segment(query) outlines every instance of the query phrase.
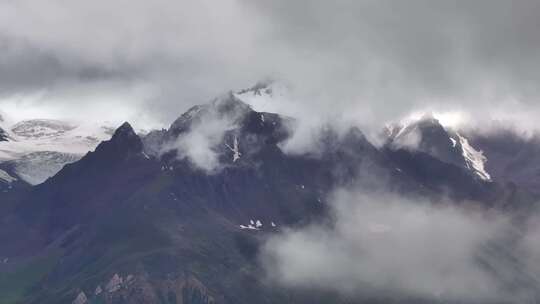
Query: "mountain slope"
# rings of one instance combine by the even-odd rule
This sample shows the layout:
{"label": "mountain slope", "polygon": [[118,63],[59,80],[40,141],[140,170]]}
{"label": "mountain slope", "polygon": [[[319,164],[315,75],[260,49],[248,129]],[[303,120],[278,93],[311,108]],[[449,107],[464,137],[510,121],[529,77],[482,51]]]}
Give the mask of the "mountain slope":
{"label": "mountain slope", "polygon": [[[264,285],[262,270],[256,260],[259,238],[286,225],[296,225],[325,213],[325,195],[334,185],[350,183],[358,173],[350,164],[370,166],[394,175],[395,169],[385,167],[385,159],[357,130],[338,140],[330,134],[323,141],[331,141],[322,159],[283,155],[277,144],[288,135],[281,117],[267,113],[263,122],[260,113],[254,112],[231,96],[210,105],[208,110],[216,115],[235,119],[233,128],[227,130],[214,149],[223,165],[220,170],[210,174],[194,166],[190,159],[179,156],[182,152],[162,148],[163,155],[150,156],[143,152],[142,141],[128,124],[121,126],[109,141],[104,142],[79,161],[65,167],[54,177],[37,186],[15,207],[8,225],[0,235],[1,241],[12,245],[0,249],[0,256],[6,256],[14,265],[35,258],[30,252],[42,252],[37,256],[60,256],[61,260],[28,297],[29,302],[44,303],[71,302],[77,297],[114,303],[159,303],[163,297],[191,303],[248,303],[256,299],[281,302],[293,295],[286,291],[276,291]],[[190,122],[174,123],[165,136],[174,136],[173,141],[196,129],[197,118]],[[117,290],[110,281],[116,273],[123,282]],[[306,302],[315,298],[305,295],[294,297]],[[104,292],[95,295],[98,285]]]}
{"label": "mountain slope", "polygon": [[[342,136],[328,128],[319,138],[320,153],[316,155],[291,155],[283,153],[279,145],[290,136],[291,119],[268,113],[256,112],[233,95],[226,95],[206,105],[194,107],[175,121],[169,129],[154,132],[142,138],[126,123],[116,130],[110,140],[101,143],[78,161],[63,167],[58,174],[43,183],[8,199],[0,218],[0,243],[0,256],[9,261],[0,270],[18,274],[29,264],[48,261],[31,281],[31,289],[24,288],[23,303],[241,303],[358,303],[350,299],[320,291],[302,291],[277,287],[267,282],[259,257],[260,244],[270,235],[288,227],[295,227],[328,217],[327,195],[335,188],[363,185],[374,191],[381,186],[405,196],[440,197],[442,188],[453,189],[459,202],[477,199],[488,205],[501,195],[496,185],[477,178],[466,168],[445,162],[427,153],[398,149],[380,150],[373,146],[358,129],[352,128]],[[211,168],[200,165],[200,155],[216,165]],[[384,186],[372,182],[385,179]]]}

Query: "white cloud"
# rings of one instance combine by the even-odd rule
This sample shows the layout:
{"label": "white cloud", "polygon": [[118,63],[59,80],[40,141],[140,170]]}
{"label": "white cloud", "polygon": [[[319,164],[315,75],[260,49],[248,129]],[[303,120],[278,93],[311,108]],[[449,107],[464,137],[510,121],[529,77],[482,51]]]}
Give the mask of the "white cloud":
{"label": "white cloud", "polygon": [[228,144],[224,142],[224,137],[228,131],[233,130],[238,127],[237,123],[244,116],[246,109],[240,104],[236,104],[236,100],[231,99],[231,95],[227,94],[216,99],[210,104],[196,109],[181,117],[180,120],[189,124],[189,128],[180,133],[172,142],[165,143],[161,150],[164,153],[175,149],[179,160],[187,159],[197,168],[205,171],[211,174],[218,172],[223,168],[224,164],[220,162],[220,155],[224,150],[228,151],[232,143]]}
{"label": "white cloud", "polygon": [[[489,249],[514,231],[507,217],[492,211],[475,208],[463,209],[444,203],[434,205],[422,199],[414,200],[391,194],[368,194],[358,191],[342,191],[336,191],[331,200],[334,217],[331,222],[314,224],[302,228],[287,230],[282,234],[271,237],[264,247],[263,261],[271,279],[286,286],[301,288],[315,288],[337,292],[352,296],[369,296],[406,298],[413,297],[435,300],[476,301],[522,300],[531,295],[530,286],[523,285],[512,291],[506,289],[508,283],[514,284],[519,276],[526,277],[527,273],[513,277],[515,269],[528,263],[523,252],[538,259],[538,245],[525,238],[517,242],[526,248],[520,253],[508,248],[494,252]],[[499,276],[498,271],[511,278],[510,282],[506,282]],[[510,251],[511,255],[500,259]]]}
{"label": "white cloud", "polygon": [[[418,109],[429,108],[437,112],[460,111],[479,113],[474,120],[509,113],[522,113],[517,119],[536,125],[538,90],[538,16],[538,1],[479,1],[450,5],[443,1],[348,1],[244,1],[240,0],[208,1],[125,1],[20,1],[0,2],[0,47],[4,56],[0,63],[0,93],[3,97],[45,90],[40,102],[62,108],[62,112],[77,113],[80,104],[89,104],[100,97],[87,93],[95,90],[95,82],[109,84],[107,89],[99,88],[97,93],[110,97],[109,104],[122,105],[111,111],[121,120],[127,119],[123,109],[131,107],[165,124],[171,121],[191,105],[204,102],[226,90],[242,88],[268,76],[289,81],[300,91],[295,101],[298,114],[321,119],[338,116],[364,125],[383,124]],[[151,93],[137,91],[141,86],[152,88]]]}
{"label": "white cloud", "polygon": [[234,128],[234,126],[230,120],[226,118],[219,118],[214,115],[205,116],[200,123],[196,123],[189,132],[182,134],[176,139],[174,143],[167,145],[166,150],[177,149],[178,153],[178,158],[182,159],[186,158],[196,167],[209,173],[213,173],[217,171],[221,168],[221,164],[219,160],[218,145],[222,143],[225,132]]}

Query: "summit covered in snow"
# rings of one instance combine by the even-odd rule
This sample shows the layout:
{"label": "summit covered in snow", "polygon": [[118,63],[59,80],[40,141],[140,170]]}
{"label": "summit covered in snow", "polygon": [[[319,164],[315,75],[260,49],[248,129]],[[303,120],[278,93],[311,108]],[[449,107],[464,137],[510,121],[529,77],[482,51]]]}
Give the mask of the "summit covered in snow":
{"label": "summit covered in snow", "polygon": [[486,165],[488,159],[484,154],[480,148],[474,146],[468,138],[458,129],[443,126],[432,114],[425,114],[421,118],[387,126],[385,133],[387,146],[393,149],[406,149],[419,151],[430,155],[447,163],[452,164],[465,169],[472,173],[475,177],[485,181],[492,181],[491,175],[487,172]]}
{"label": "summit covered in snow", "polygon": [[41,183],[58,172],[64,165],[79,160],[83,155],[92,150],[102,141],[110,137],[113,128],[98,124],[90,123],[76,124],[60,120],[42,119],[34,119],[11,123],[2,116],[0,122],[0,169],[2,169],[2,176],[10,176],[2,179],[9,182],[19,179],[33,185]]}

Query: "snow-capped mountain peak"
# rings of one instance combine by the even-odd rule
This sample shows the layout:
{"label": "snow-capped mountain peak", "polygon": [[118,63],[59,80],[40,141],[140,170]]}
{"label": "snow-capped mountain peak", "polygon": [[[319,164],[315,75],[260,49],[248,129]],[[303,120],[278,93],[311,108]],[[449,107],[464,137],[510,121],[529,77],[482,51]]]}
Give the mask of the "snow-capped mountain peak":
{"label": "snow-capped mountain peak", "polygon": [[102,124],[92,123],[77,124],[61,120],[43,119],[32,119],[10,124],[5,115],[0,122],[0,139],[4,133],[5,141],[0,140],[0,169],[13,178],[19,178],[31,184],[39,184],[58,172],[64,165],[78,160],[89,151],[93,150],[101,141],[109,138],[113,129]]}
{"label": "snow-capped mountain peak", "polygon": [[477,177],[485,181],[491,181],[491,177],[485,167],[487,159],[480,150],[476,149],[465,136],[449,127],[444,127],[432,113],[428,113],[417,119],[409,119],[400,123],[387,125],[385,130],[385,134],[387,138],[387,145],[393,149],[402,149],[417,150],[428,154],[444,162],[458,166],[469,171]]}
{"label": "snow-capped mountain peak", "polygon": [[48,138],[60,136],[63,134],[76,128],[76,125],[71,124],[63,121],[58,120],[46,119],[35,119],[29,120],[22,121],[18,123],[11,127],[11,131],[17,136],[22,139],[44,138]]}

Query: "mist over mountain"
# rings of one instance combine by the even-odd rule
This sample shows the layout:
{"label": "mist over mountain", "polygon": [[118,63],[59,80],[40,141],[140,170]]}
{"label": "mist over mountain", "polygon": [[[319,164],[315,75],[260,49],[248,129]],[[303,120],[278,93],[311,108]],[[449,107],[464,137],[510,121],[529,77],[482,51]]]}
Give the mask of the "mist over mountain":
{"label": "mist over mountain", "polygon": [[[175,303],[246,303],[254,301],[309,303],[427,302],[432,303],[519,303],[538,299],[536,260],[539,256],[536,236],[538,195],[533,180],[522,181],[530,170],[508,165],[516,162],[516,155],[503,149],[509,140],[527,151],[536,141],[511,133],[482,134],[443,126],[430,114],[406,124],[397,122],[380,131],[385,143],[374,145],[357,126],[337,127],[331,124],[304,134],[302,123],[293,117],[253,110],[274,99],[270,84],[216,97],[208,103],[195,106],[177,118],[168,128],[138,134],[129,123],[124,123],[83,156],[60,161],[56,167],[49,162],[48,171],[37,165],[35,150],[45,145],[76,146],[81,137],[71,135],[77,126],[46,120],[23,121],[8,128],[11,138],[0,146],[9,149],[14,141],[28,150],[8,151],[21,157],[1,162],[2,229],[0,233],[3,283],[17,288],[0,288],[1,297],[27,303]],[[36,184],[28,176],[47,176]],[[498,164],[514,171],[493,170]],[[302,149],[291,149],[300,139]],[[33,161],[21,168],[27,158]]]}
{"label": "mist over mountain", "polygon": [[260,1],[228,0],[218,1],[35,1],[0,1],[0,246],[0,304],[128,304],[246,304],[250,303],[333,304],[515,304],[540,302],[540,164],[539,89],[540,3],[531,0],[459,2],[414,0]]}

